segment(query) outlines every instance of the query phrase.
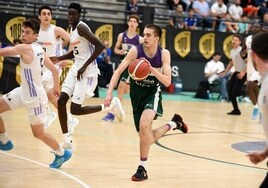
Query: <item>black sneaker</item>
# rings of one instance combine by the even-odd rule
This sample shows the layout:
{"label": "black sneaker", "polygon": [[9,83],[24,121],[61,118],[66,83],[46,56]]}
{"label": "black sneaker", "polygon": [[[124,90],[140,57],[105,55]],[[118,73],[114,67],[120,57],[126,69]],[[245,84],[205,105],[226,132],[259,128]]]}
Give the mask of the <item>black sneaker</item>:
{"label": "black sneaker", "polygon": [[241,115],[241,112],[238,110],[234,110],[228,113],[226,114],[231,115]]}
{"label": "black sneaker", "polygon": [[187,133],[188,132],[188,128],[186,124],[182,121],[182,117],[179,115],[178,114],[174,114],[174,115],[171,121],[175,122],[177,125],[177,127],[172,130],[178,129],[182,131],[183,133]]}
{"label": "black sneaker", "polygon": [[132,177],[132,181],[143,181],[148,179],[147,172],[143,166],[139,165],[137,170],[136,172]]}

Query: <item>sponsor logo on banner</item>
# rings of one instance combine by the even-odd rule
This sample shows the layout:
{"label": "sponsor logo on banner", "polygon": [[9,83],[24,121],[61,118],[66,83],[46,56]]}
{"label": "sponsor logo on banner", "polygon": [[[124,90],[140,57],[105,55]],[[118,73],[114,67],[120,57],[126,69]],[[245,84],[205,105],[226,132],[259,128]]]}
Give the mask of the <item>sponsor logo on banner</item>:
{"label": "sponsor logo on banner", "polygon": [[191,32],[189,31],[186,31],[182,32],[176,35],[176,37],[174,39],[174,48],[175,50],[182,58],[188,55],[191,49]]}
{"label": "sponsor logo on banner", "polygon": [[7,22],[5,30],[6,30],[6,38],[10,41],[8,42],[13,43],[13,40],[19,38],[20,38],[22,30],[22,23],[27,19],[24,17],[15,17],[11,19]]}
{"label": "sponsor logo on banner", "polygon": [[211,58],[215,52],[215,33],[208,33],[204,35],[200,38],[199,43],[199,50],[202,55],[207,59]]}
{"label": "sponsor logo on banner", "polygon": [[112,45],[113,35],[113,25],[109,24],[104,24],[106,25],[102,25],[96,29],[95,34],[101,41],[107,40],[109,43],[109,49]]}
{"label": "sponsor logo on banner", "polygon": [[226,37],[223,42],[223,51],[225,55],[229,60],[231,56],[230,54],[232,47],[232,41],[233,35],[229,35],[231,36]]}

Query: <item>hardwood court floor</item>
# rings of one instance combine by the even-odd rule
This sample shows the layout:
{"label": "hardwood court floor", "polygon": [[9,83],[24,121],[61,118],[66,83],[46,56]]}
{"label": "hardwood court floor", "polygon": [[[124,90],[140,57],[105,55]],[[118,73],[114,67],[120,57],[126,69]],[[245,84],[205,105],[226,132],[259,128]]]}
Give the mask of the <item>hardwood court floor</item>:
{"label": "hardwood court floor", "polygon": [[[189,127],[189,134],[183,134],[178,131],[170,131],[155,144],[151,147],[148,165],[149,180],[142,182],[133,182],[129,179],[135,172],[139,162],[138,136],[134,128],[129,99],[123,102],[126,114],[124,123],[114,122],[104,122],[100,119],[106,114],[104,112],[78,117],[80,123],[73,135],[75,147],[73,157],[58,170],[49,169],[47,165],[54,159],[48,147],[33,137],[26,118],[26,113],[24,109],[7,112],[2,115],[6,124],[7,130],[15,146],[13,150],[6,152],[0,151],[0,188],[12,188],[16,187],[23,188],[63,188],[91,187],[96,188],[257,188],[267,173],[266,161],[256,166],[251,164],[246,156],[246,153],[234,149],[230,146],[235,143],[253,141],[266,141],[261,125],[250,119],[252,107],[251,103],[239,103],[242,112],[242,116],[227,116],[226,112],[231,111],[231,104],[207,101],[194,102],[186,101],[164,101],[164,116],[153,123],[153,127],[157,127],[168,122],[175,112],[181,114]],[[62,138],[58,118],[47,130],[61,142]],[[97,98],[87,99],[87,104],[100,104],[104,100]]]}

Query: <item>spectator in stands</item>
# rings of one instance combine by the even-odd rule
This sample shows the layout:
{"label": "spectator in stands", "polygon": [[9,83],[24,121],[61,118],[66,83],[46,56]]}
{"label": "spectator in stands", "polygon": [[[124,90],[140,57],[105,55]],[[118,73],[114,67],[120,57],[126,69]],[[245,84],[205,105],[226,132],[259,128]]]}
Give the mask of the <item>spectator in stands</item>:
{"label": "spectator in stands", "polygon": [[213,4],[210,9],[211,10],[211,14],[212,18],[214,18],[213,22],[212,23],[212,30],[215,30],[217,26],[220,21],[220,20],[224,19],[227,12],[227,6],[225,5],[223,0],[218,0],[214,3]]}
{"label": "spectator in stands", "polygon": [[243,8],[243,12],[247,14],[248,16],[248,17],[252,18],[256,18],[258,14],[259,8],[255,2],[255,0],[241,0],[241,7]]}
{"label": "spectator in stands", "polygon": [[249,21],[250,21],[247,15],[248,14],[243,14],[241,17],[241,22],[238,23],[239,29],[239,33],[242,34],[248,34],[248,31],[250,26]]}
{"label": "spectator in stands", "polygon": [[194,30],[198,29],[197,26],[197,18],[194,17],[194,11],[191,7],[191,9],[189,9],[188,14],[188,18],[187,16],[184,20],[185,29],[189,29]]}
{"label": "spectator in stands", "polygon": [[264,31],[268,31],[268,12],[265,12],[265,13],[262,18],[262,25],[261,23],[262,28]]}
{"label": "spectator in stands", "polygon": [[184,18],[186,15],[183,9],[183,6],[180,4],[178,4],[176,8],[176,10],[174,14],[174,15],[171,16],[169,20],[169,25],[172,27],[182,29],[184,28]]}
{"label": "spectator in stands", "polygon": [[176,10],[176,9],[178,5],[182,5],[184,11],[187,10],[187,4],[181,0],[167,0],[167,3],[170,10]]}
{"label": "spectator in stands", "polygon": [[203,29],[207,28],[209,31],[211,28],[212,23],[211,19],[210,10],[208,2],[205,0],[195,0],[193,3],[193,8],[195,12],[195,16],[197,17],[198,21],[198,26],[204,27],[203,28]]}
{"label": "spectator in stands", "polygon": [[265,0],[254,0],[256,5],[258,8],[258,15],[261,19],[263,16],[267,10],[267,1]]}
{"label": "spectator in stands", "polygon": [[228,9],[228,13],[230,14],[232,20],[236,21],[240,21],[241,19],[242,14],[243,16],[243,8],[239,5],[241,4],[241,0],[235,0],[234,4],[230,5]]}
{"label": "spectator in stands", "polygon": [[105,48],[98,57],[97,59],[98,67],[103,74],[104,74],[102,78],[105,79],[106,83],[105,84],[107,88],[110,82],[113,72],[113,67],[110,61],[111,53],[112,53],[110,48],[109,47],[109,42],[108,40],[104,40],[103,43],[105,47]]}
{"label": "spectator in stands", "polygon": [[237,33],[239,29],[238,23],[237,22],[233,22],[229,13],[228,12],[225,16],[225,20],[223,20],[220,22],[219,31],[222,32],[226,32]]}
{"label": "spectator in stands", "polygon": [[219,76],[219,74],[225,70],[224,64],[220,61],[221,57],[221,53],[217,52],[213,55],[213,59],[208,62],[207,63],[205,66],[204,73],[206,78],[207,78],[210,85],[212,84],[216,84],[216,86],[219,82],[220,86],[220,91],[221,97],[223,101],[228,101],[228,96],[226,86],[231,74],[231,72],[226,73],[224,76]]}
{"label": "spectator in stands", "polygon": [[127,0],[126,9],[127,12],[128,10],[128,14],[138,14],[138,0]]}

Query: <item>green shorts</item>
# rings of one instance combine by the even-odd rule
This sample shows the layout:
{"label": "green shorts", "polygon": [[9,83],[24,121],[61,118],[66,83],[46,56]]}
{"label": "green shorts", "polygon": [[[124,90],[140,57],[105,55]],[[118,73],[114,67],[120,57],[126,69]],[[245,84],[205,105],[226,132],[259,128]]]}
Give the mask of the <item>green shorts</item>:
{"label": "green shorts", "polygon": [[135,126],[138,133],[140,130],[140,126],[139,128],[140,123],[140,119],[142,114],[145,109],[153,109],[156,113],[156,117],[158,116],[162,116],[163,114],[162,100],[162,96],[160,86],[151,88],[148,88],[136,86],[137,87],[131,87],[130,90],[130,96],[133,110],[133,114]]}

